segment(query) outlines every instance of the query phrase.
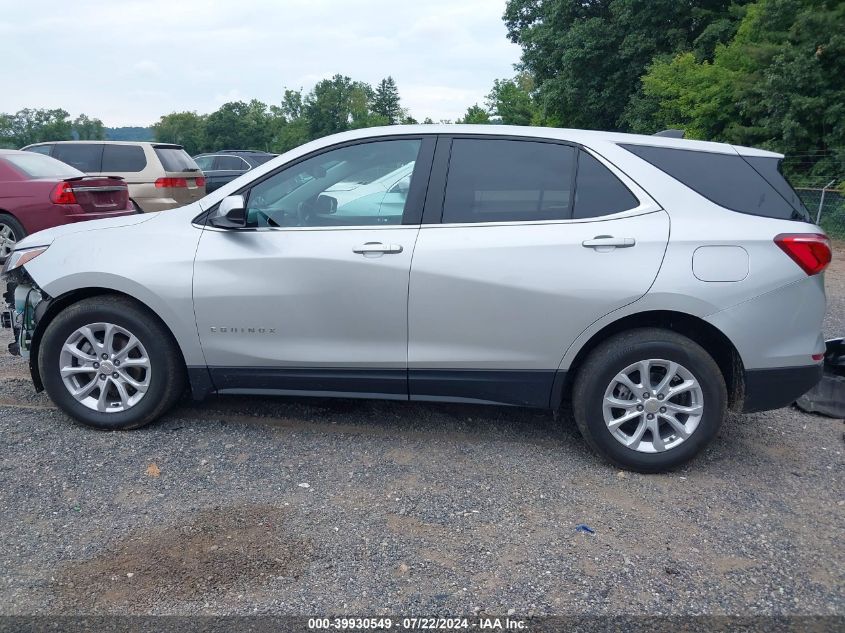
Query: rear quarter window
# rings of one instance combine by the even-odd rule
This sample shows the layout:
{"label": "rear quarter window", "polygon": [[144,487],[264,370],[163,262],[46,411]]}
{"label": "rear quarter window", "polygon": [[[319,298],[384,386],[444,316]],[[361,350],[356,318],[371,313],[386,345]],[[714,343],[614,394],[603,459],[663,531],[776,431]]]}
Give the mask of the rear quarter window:
{"label": "rear quarter window", "polygon": [[807,220],[808,216],[803,208],[794,206],[741,155],[639,145],[621,144],[622,147],[645,160],[699,194],[720,206],[738,212],[770,218]]}
{"label": "rear quarter window", "polygon": [[142,147],[135,145],[105,145],[103,150],[102,167],[102,172],[140,172],[145,168],[147,163],[144,151]]}
{"label": "rear quarter window", "polygon": [[636,208],[639,204],[638,200],[628,188],[606,167],[595,158],[583,150],[578,153],[577,171],[574,208],[573,213],[574,218],[590,218],[613,214]]}
{"label": "rear quarter window", "polygon": [[66,144],[57,144],[52,154],[53,157],[85,173],[99,173],[101,169],[103,150],[104,145],[95,143],[70,143]]}
{"label": "rear quarter window", "polygon": [[154,147],[154,150],[165,171],[172,172],[200,171],[192,157],[181,148],[175,147]]}

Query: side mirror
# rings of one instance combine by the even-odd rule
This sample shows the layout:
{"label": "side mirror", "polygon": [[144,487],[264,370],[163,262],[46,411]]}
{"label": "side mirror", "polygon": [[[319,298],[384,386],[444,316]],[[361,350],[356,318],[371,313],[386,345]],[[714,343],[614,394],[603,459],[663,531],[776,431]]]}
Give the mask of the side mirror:
{"label": "side mirror", "polygon": [[240,195],[231,195],[224,198],[219,204],[216,210],[209,218],[209,222],[213,227],[231,229],[244,228],[247,223],[247,211],[244,196]]}

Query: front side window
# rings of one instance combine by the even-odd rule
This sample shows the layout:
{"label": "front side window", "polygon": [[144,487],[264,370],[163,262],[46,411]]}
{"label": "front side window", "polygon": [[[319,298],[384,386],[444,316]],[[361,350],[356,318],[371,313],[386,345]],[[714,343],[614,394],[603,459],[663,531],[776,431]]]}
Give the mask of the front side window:
{"label": "front side window", "polygon": [[533,221],[566,219],[570,218],[571,194],[575,164],[576,149],[567,145],[531,141],[488,139],[455,139],[452,144],[445,195],[442,222],[450,223]]}
{"label": "front side window", "polygon": [[194,160],[199,169],[204,172],[213,170],[214,156],[201,156],[194,158]]}
{"label": "front side window", "polygon": [[91,143],[70,143],[56,145],[53,153],[53,157],[85,173],[97,173],[101,171],[102,158],[103,152],[103,144]]}
{"label": "front side window", "polygon": [[[252,187],[248,194],[248,227],[296,227],[394,225],[401,224],[407,201],[411,177],[421,144],[421,140],[391,140],[363,143],[328,151],[281,170]],[[398,184],[406,179],[408,184],[407,188]]]}
{"label": "front side window", "polygon": [[50,156],[53,145],[37,145],[32,147],[26,148],[25,151],[37,153],[46,155]]}

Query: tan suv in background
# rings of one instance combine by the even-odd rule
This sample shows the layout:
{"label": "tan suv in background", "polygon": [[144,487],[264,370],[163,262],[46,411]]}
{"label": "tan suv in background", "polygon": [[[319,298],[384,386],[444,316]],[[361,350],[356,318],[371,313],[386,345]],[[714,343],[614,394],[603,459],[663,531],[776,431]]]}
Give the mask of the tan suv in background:
{"label": "tan suv in background", "polygon": [[89,175],[120,176],[127,182],[131,201],[139,212],[161,211],[192,203],[205,195],[205,178],[193,159],[179,145],[149,142],[71,141],[57,141],[30,145],[21,149],[48,155],[72,166]]}

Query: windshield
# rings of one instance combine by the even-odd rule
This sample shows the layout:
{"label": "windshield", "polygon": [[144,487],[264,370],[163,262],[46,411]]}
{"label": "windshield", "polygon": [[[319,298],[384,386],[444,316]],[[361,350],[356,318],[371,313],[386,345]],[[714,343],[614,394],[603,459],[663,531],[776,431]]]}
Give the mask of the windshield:
{"label": "windshield", "polygon": [[63,179],[84,176],[84,173],[69,165],[53,158],[35,153],[28,152],[19,154],[7,154],[0,157],[24,175],[34,179],[45,179],[50,178]]}

